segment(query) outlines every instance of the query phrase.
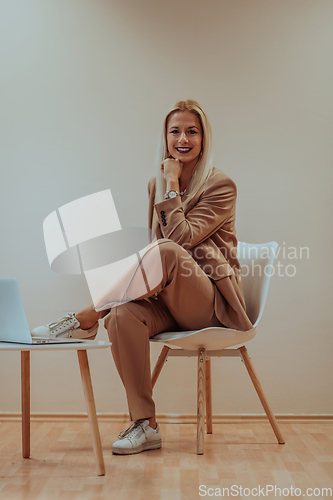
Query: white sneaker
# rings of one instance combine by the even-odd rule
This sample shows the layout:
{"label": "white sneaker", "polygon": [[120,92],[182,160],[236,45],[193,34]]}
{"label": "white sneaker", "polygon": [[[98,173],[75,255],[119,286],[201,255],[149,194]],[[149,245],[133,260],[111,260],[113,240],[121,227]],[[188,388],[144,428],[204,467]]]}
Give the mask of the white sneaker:
{"label": "white sneaker", "polygon": [[98,321],[89,329],[85,330],[80,329],[80,324],[74,315],[74,313],[70,313],[65,316],[52,323],[34,328],[31,333],[32,337],[44,338],[48,339],[59,338],[78,338],[83,339],[92,337],[96,335],[98,328]]}
{"label": "white sneaker", "polygon": [[124,431],[119,434],[120,439],[113,444],[112,449],[112,454],[132,454],[139,453],[146,450],[157,449],[161,448],[161,435],[158,423],[156,429],[152,429],[149,425],[149,420],[141,419],[136,421]]}

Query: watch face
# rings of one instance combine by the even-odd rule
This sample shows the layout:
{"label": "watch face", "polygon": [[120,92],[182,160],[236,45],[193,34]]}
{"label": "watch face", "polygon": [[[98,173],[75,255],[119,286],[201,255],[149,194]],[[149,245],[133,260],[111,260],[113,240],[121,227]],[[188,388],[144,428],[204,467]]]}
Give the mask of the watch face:
{"label": "watch face", "polygon": [[170,191],[169,194],[169,198],[173,198],[177,197],[177,193],[174,191]]}

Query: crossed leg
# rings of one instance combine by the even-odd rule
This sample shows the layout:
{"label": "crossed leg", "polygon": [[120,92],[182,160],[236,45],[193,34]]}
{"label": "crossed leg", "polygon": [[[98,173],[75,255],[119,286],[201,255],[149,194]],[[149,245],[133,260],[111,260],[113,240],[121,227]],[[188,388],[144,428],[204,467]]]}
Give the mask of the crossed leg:
{"label": "crossed leg", "polygon": [[[138,272],[138,267],[130,269],[124,280],[127,288],[110,289],[100,302],[100,307],[105,308],[96,310],[91,306],[76,314],[82,328],[89,327],[101,317],[107,316],[104,323],[112,345],[112,352],[116,366],[126,391],[131,420],[149,419],[151,427],[155,427],[155,406],[152,396],[149,338],[163,331],[200,329],[209,326],[222,326],[216,317],[214,309],[215,286],[190,255],[180,245],[170,240],[163,239],[142,257],[142,263],[145,270],[154,269],[159,258],[162,265],[162,279],[154,288],[125,303],[117,304],[117,297],[134,297],[142,287],[142,277]],[[106,307],[115,302],[111,309]]]}

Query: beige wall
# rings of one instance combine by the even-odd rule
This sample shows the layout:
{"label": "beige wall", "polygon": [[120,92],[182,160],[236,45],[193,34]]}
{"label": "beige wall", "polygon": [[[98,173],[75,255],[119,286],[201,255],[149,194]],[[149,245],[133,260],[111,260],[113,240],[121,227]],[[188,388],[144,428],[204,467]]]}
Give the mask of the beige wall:
{"label": "beige wall", "polygon": [[[333,3],[329,0],[194,0],[144,1],[100,0],[13,0],[1,3],[1,142],[0,253],[1,277],[17,277],[31,328],[89,304],[88,288],[83,277],[56,275],[48,267],[41,226],[46,215],[67,202],[103,189],[111,188],[122,226],[143,225],[147,219],[147,182],[154,173],[155,147],[164,112],[178,99],[195,98],[205,107],[213,125],[215,165],[231,176],[238,184],[237,235],[242,241],[263,242],[275,239],[284,248],[309,247],[310,259],[277,258],[282,266],[296,265],[296,276],[274,276],[258,336],[247,346],[275,413],[333,414],[331,386],[332,370],[332,262],[331,258],[332,170],[332,89]],[[81,412],[85,410],[75,353],[32,354],[32,412]],[[213,360],[213,413],[258,413],[262,410],[242,364],[234,359]],[[167,364],[156,387],[157,413],[195,413],[196,361],[172,359]],[[124,393],[109,352],[91,352],[91,366],[98,412],[127,412]],[[0,354],[0,412],[19,412],[19,356],[12,353]],[[152,358],[157,358],[158,349],[153,345]],[[100,339],[107,338],[101,326]]]}

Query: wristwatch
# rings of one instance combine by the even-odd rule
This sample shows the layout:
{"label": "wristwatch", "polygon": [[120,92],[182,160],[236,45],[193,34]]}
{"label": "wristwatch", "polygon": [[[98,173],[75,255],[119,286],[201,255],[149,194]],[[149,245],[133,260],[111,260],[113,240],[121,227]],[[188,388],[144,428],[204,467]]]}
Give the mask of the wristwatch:
{"label": "wristwatch", "polygon": [[164,198],[165,200],[170,198],[174,198],[180,195],[180,193],[178,191],[174,190],[170,190],[165,193]]}

